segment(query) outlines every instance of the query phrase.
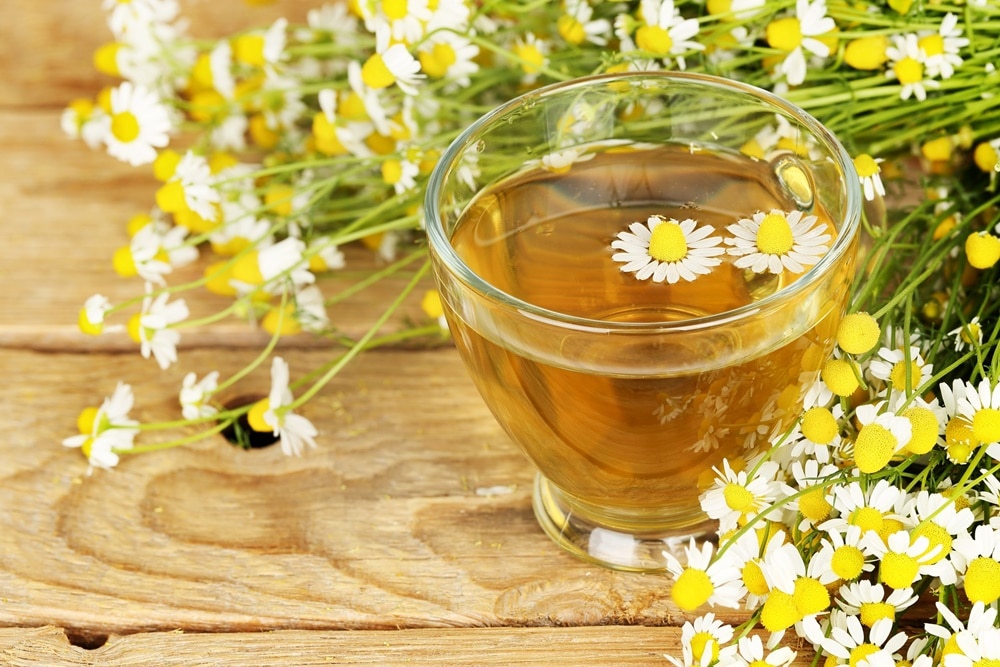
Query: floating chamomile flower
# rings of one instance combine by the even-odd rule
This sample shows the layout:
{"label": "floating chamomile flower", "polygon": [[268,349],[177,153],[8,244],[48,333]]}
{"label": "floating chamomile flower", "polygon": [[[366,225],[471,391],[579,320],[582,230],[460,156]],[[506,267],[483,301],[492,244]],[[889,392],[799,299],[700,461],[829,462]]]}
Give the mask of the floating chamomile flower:
{"label": "floating chamomile flower", "polygon": [[717,257],[725,253],[724,249],[720,248],[721,238],[711,235],[715,229],[710,225],[698,226],[694,219],[679,221],[652,214],[644,224],[635,221],[629,225],[629,231],[620,232],[610,247],[623,251],[613,255],[612,260],[625,264],[621,268],[622,272],[635,273],[638,280],[652,278],[653,282],[661,283],[665,280],[671,284],[684,280],[693,281],[700,275],[708,274],[723,261]]}
{"label": "floating chamomile flower", "polygon": [[726,228],[734,236],[725,240],[732,247],[728,249],[728,254],[740,257],[735,262],[736,268],[748,268],[755,273],[769,272],[777,275],[786,270],[801,274],[807,267],[816,264],[827,250],[831,238],[825,223],[817,224],[817,216],[804,216],[800,210],[785,212],[775,209],[767,213],[760,211]]}

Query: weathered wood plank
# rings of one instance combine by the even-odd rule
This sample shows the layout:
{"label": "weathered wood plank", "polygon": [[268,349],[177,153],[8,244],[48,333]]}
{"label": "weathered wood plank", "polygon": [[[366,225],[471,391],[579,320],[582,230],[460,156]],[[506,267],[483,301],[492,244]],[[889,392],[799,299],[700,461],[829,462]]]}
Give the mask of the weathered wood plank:
{"label": "weathered wood plank", "polygon": [[[487,666],[542,665],[553,667],[590,664],[623,666],[668,665],[663,654],[679,655],[679,628],[630,626],[604,626],[573,628],[498,628],[328,632],[283,631],[253,634],[240,633],[218,634],[151,633],[109,638],[106,644],[88,652],[70,644],[61,629],[51,627],[23,630],[0,630],[0,657],[10,667],[25,667],[43,664],[53,667],[129,667],[152,664],[164,667],[225,667],[247,664],[248,656],[258,665],[307,667],[313,665],[379,665],[386,667],[405,665]],[[809,665],[807,652],[801,651],[794,665]]]}
{"label": "weathered wood plank", "polygon": [[[93,52],[102,44],[112,40],[100,0],[4,0],[0,5],[0,25],[4,29],[0,43],[0,88],[3,92],[0,107],[61,107],[75,97],[93,98],[97,91],[112,80],[96,72],[92,64]],[[213,0],[180,0],[181,14],[189,21],[191,36],[204,38],[225,36],[247,27],[266,26],[281,15],[292,21],[303,21],[308,10],[318,5],[314,0],[279,0],[259,6],[235,0],[224,2]]]}
{"label": "weathered wood plank", "polygon": [[[77,326],[77,313],[89,295],[101,292],[115,304],[142,297],[144,287],[140,278],[124,279],[115,274],[110,263],[115,249],[128,243],[125,224],[132,216],[152,209],[156,184],[148,169],[135,169],[63,136],[59,127],[57,111],[0,110],[0,207],[0,224],[6,241],[0,245],[0,277],[7,288],[0,291],[0,347],[17,347],[41,350],[133,350],[137,346],[124,333],[108,334],[95,338],[80,333]],[[376,284],[330,308],[331,320],[346,334],[355,337],[373,324],[411,276],[403,273]],[[245,320],[234,317],[186,331],[181,343],[187,346],[261,347],[269,336]],[[323,291],[328,298],[378,266],[371,252],[358,248],[348,249],[348,266],[342,271],[320,277]],[[194,319],[217,313],[232,302],[199,288],[183,294]],[[168,276],[170,285],[178,285],[199,278],[213,257],[206,249],[200,260]],[[398,325],[403,318],[420,319],[419,297],[431,284],[429,279],[394,321]],[[308,334],[285,341],[290,345],[316,345]],[[122,317],[111,319],[122,324],[138,307],[138,303]]]}
{"label": "weathered wood plank", "polygon": [[[301,411],[321,429],[320,447],[299,458],[287,458],[275,447],[250,452],[236,449],[217,436],[185,448],[128,457],[113,471],[88,474],[80,452],[62,448],[60,440],[74,432],[76,415],[83,406],[98,404],[120,378],[133,384],[137,400],[133,415],[144,422],[177,418],[177,394],[184,371],[219,369],[225,377],[247,360],[235,352],[189,351],[165,374],[137,355],[53,354],[0,350],[0,364],[16,382],[0,386],[2,467],[0,483],[0,625],[56,625],[80,633],[112,634],[179,629],[210,632],[282,629],[366,629],[514,625],[679,624],[682,618],[669,601],[666,579],[612,572],[580,562],[558,550],[535,524],[530,503],[532,471],[489,415],[452,350],[366,352]],[[329,358],[325,351],[287,351],[293,379]],[[265,371],[254,374],[229,394],[262,395],[270,384]],[[163,434],[143,433],[138,443],[156,442]]]}

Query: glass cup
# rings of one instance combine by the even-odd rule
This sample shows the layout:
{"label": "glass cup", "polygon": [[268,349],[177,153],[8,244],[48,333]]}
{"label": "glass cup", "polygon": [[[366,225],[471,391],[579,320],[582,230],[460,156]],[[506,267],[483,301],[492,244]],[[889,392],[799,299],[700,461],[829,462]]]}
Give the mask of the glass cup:
{"label": "glass cup", "polygon": [[506,103],[474,122],[446,150],[431,176],[426,199],[426,227],[436,279],[456,346],[491,413],[537,469],[532,505],[540,525],[555,542],[585,560],[625,571],[661,571],[665,552],[677,553],[690,537],[709,535],[717,525],[701,509],[699,497],[728,466],[735,471],[769,448],[794,423],[833,346],[837,326],[845,311],[856,258],[861,202],[860,185],[850,157],[831,134],[807,113],[767,92],[729,80],[687,73],[649,72],[595,76],[541,88]]}

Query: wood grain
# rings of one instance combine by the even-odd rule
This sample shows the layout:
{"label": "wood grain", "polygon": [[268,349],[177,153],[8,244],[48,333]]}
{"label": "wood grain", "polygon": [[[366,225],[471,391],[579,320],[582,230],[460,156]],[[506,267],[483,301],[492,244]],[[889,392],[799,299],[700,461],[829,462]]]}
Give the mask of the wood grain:
{"label": "wood grain", "polygon": [[[86,651],[70,644],[61,629],[49,627],[15,631],[0,629],[0,656],[9,667],[26,667],[42,664],[52,667],[131,667],[155,664],[161,667],[230,667],[247,664],[266,665],[378,665],[392,667],[403,665],[492,666],[543,665],[547,667],[567,667],[580,665],[651,666],[669,665],[663,654],[679,655],[679,628],[602,626],[574,628],[498,628],[328,632],[281,631],[269,633],[189,634],[177,632],[114,637],[94,650]],[[807,655],[800,654],[794,665],[808,665]]]}

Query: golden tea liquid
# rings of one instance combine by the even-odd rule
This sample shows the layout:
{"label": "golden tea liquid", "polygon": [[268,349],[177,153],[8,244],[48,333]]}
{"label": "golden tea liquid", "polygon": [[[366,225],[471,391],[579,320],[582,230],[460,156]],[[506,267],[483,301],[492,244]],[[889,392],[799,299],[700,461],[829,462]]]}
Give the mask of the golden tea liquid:
{"label": "golden tea liquid", "polygon": [[[452,237],[453,247],[471,270],[516,300],[589,321],[582,326],[549,326],[541,333],[485,307],[449,313],[450,326],[476,384],[499,422],[577,513],[604,527],[632,534],[663,534],[702,522],[697,495],[711,479],[711,468],[757,451],[796,419],[804,388],[817,377],[845,306],[849,265],[824,284],[825,294],[806,294],[756,314],[708,328],[697,326],[698,318],[722,314],[771,296],[798,276],[757,275],[734,267],[729,256],[708,275],[670,285],[639,280],[612,259],[611,241],[632,222],[644,223],[651,214],[713,225],[716,235],[728,236],[725,227],[758,211],[796,210],[796,198],[768,162],[673,147],[649,149],[615,149],[576,163],[563,173],[540,169],[524,173],[482,193],[462,215]],[[805,210],[825,221],[832,239],[838,226],[819,207]],[[631,323],[629,331],[600,332],[600,323]],[[680,331],[656,333],[656,323],[679,322]]]}

